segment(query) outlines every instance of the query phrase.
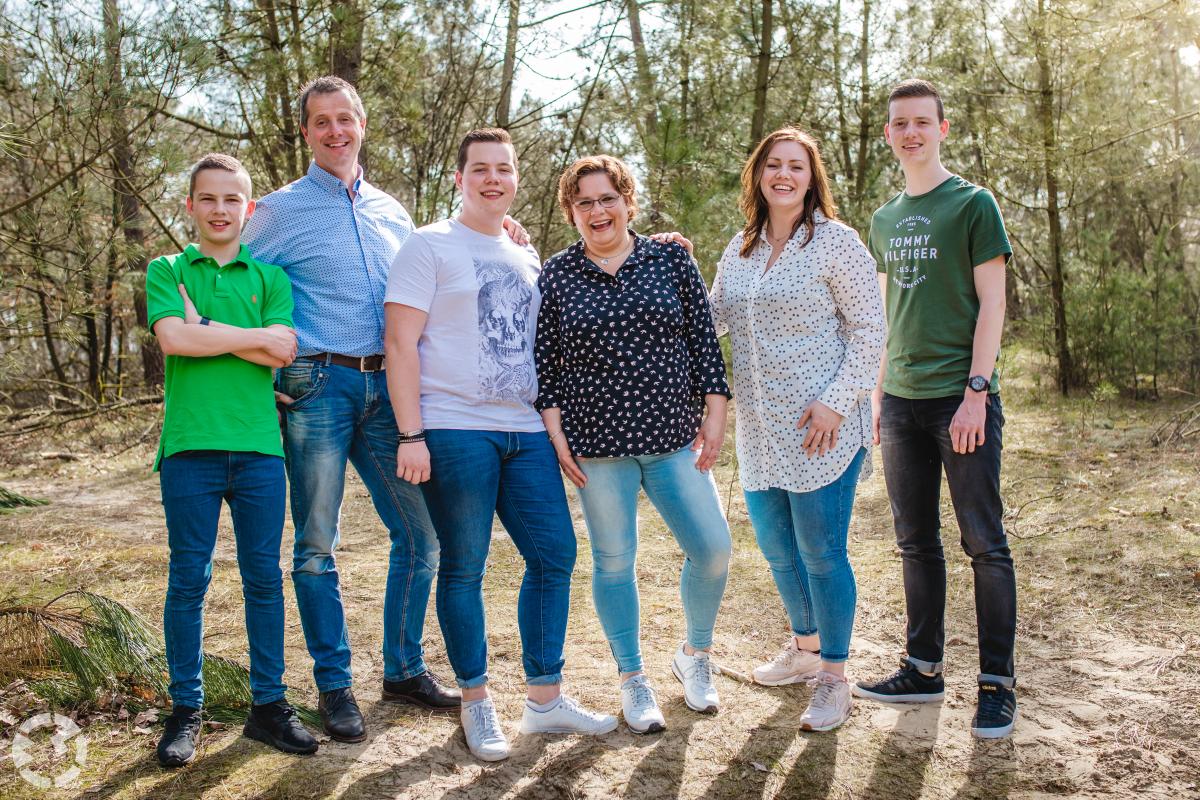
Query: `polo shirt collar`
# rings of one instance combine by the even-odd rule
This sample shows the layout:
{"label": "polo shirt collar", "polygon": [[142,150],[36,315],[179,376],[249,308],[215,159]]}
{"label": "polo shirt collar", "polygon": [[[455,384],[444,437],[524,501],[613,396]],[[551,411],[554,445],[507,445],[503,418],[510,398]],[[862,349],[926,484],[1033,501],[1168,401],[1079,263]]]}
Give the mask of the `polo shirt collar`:
{"label": "polo shirt collar", "polygon": [[[195,243],[189,243],[183,252],[189,264],[193,264],[197,261],[203,259],[213,260],[201,252]],[[245,244],[241,244],[239,250],[238,254],[229,264],[239,263],[248,268],[252,263],[253,257]]]}
{"label": "polo shirt collar", "polygon": [[[332,193],[345,192],[345,184],[337,177],[320,167],[315,161],[311,161],[307,172],[308,177],[326,190]],[[359,195],[365,183],[363,170],[360,164],[357,168],[357,174],[352,189],[355,195]]]}

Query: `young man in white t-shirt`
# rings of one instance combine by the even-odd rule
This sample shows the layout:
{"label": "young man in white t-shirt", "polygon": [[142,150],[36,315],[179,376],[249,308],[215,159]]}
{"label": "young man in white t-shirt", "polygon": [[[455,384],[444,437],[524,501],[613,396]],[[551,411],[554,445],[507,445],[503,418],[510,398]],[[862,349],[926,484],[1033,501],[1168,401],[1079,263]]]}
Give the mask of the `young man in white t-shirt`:
{"label": "young man in white t-shirt", "polygon": [[535,250],[514,244],[501,227],[519,186],[516,156],[509,134],[500,128],[471,131],[460,144],[455,182],[463,196],[460,215],[417,229],[396,255],[385,296],[387,381],[399,431],[397,475],[422,487],[442,549],[436,596],[437,610],[450,661],[463,696],[461,717],[470,751],[482,760],[503,760],[510,751],[487,688],[487,650],[482,585],[494,515],[498,515],[527,564],[518,601],[518,619],[528,691],[520,731],[601,734],[615,730],[617,719],[585,710],[560,691],[571,579],[577,544],[555,453],[533,402],[537,395],[533,350],[540,266]]}

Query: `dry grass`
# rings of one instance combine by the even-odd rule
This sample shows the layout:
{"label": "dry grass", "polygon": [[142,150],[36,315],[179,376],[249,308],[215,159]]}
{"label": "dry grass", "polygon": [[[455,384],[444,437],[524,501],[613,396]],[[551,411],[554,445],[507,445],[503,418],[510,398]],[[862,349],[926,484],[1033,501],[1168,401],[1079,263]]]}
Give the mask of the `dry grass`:
{"label": "dry grass", "polygon": [[[353,639],[357,693],[370,722],[370,738],[360,745],[325,744],[317,756],[301,760],[277,754],[226,729],[208,732],[194,766],[168,774],[153,765],[154,732],[138,735],[132,720],[93,723],[87,768],[75,788],[51,796],[146,798],[554,798],[563,797],[964,798],[1129,795],[1169,798],[1200,796],[1200,462],[1194,447],[1151,447],[1148,437],[1176,406],[1107,406],[1042,398],[1034,387],[1009,391],[1004,488],[1020,589],[1019,665],[1021,716],[1012,740],[977,744],[969,735],[976,661],[971,573],[965,557],[951,547],[946,702],[909,710],[859,703],[850,722],[834,734],[799,734],[796,723],[809,695],[806,688],[765,689],[718,678],[724,706],[716,718],[688,712],[669,670],[669,656],[683,632],[678,600],[679,550],[651,509],[644,514],[640,574],[647,670],[659,688],[669,728],[665,734],[640,738],[623,729],[600,740],[515,736],[522,684],[514,607],[520,560],[506,537],[495,540],[487,583],[493,687],[515,743],[512,758],[487,767],[471,759],[454,721],[377,703],[386,536],[359,481],[348,482],[339,564]],[[0,515],[0,593],[48,597],[77,585],[120,599],[154,621],[161,617],[167,553],[156,479],[148,472],[153,436],[130,447],[150,417],[135,415],[8,451],[2,483],[24,494],[51,499],[51,506]],[[899,568],[879,472],[860,491],[850,543],[861,595],[851,666],[858,675],[890,671],[900,647],[904,613]],[[787,638],[784,613],[734,487],[729,513],[736,543],[732,572],[717,631],[717,659],[745,672]],[[590,602],[590,564],[583,525],[577,514],[581,548],[573,596],[566,671],[569,689],[594,708],[617,710],[614,667]],[[212,652],[244,659],[240,588],[226,520],[209,598],[206,647]],[[308,659],[288,585],[288,683],[312,693]],[[5,744],[0,765],[0,795],[13,798],[46,796],[17,778]],[[87,441],[100,441],[105,454],[49,464],[35,455],[40,450],[85,449]],[[432,608],[427,623],[427,647],[434,670],[450,675]],[[733,477],[728,463],[717,471],[723,488]],[[46,745],[42,768],[54,768]]]}

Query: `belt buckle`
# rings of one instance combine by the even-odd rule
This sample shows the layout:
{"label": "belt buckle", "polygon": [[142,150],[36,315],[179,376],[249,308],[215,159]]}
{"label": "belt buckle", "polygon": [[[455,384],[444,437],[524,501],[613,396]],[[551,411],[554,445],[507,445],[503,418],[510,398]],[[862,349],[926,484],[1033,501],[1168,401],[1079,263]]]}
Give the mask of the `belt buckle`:
{"label": "belt buckle", "polygon": [[360,373],[368,371],[366,367],[366,359],[370,356],[359,356],[359,368]]}

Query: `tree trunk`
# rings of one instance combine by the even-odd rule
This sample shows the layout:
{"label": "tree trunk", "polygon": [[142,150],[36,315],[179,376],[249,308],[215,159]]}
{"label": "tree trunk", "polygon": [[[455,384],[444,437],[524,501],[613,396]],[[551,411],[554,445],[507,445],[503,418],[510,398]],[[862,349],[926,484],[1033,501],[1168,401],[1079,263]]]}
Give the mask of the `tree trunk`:
{"label": "tree trunk", "polygon": [[763,139],[766,114],[767,95],[773,35],[773,7],[772,0],[762,0],[760,39],[760,48],[756,61],[756,79],[750,143],[747,149],[751,151]]}
{"label": "tree trunk", "polygon": [[870,38],[869,24],[871,9],[871,0],[863,0],[861,31],[859,54],[860,80],[860,92],[858,113],[859,119],[857,158],[854,189],[854,205],[856,212],[861,209],[866,190],[867,160],[872,135],[871,124],[871,84],[869,72]]}
{"label": "tree trunk", "polygon": [[120,257],[124,264],[124,271],[133,274],[135,316],[140,330],[139,343],[142,361],[144,383],[149,387],[161,386],[163,379],[163,355],[148,327],[145,284],[145,274],[148,261],[144,250],[145,235],[143,219],[134,181],[134,162],[126,117],[128,102],[121,54],[122,34],[117,0],[102,0],[107,63],[110,83],[109,96],[112,107],[111,123],[113,141],[112,155],[115,177],[113,189],[119,211],[118,220],[125,244]]}
{"label": "tree trunk", "polygon": [[846,109],[846,100],[844,86],[841,77],[843,72],[842,35],[842,0],[835,1],[832,36],[833,81],[836,95],[839,147],[838,153],[841,164],[841,174],[850,181],[855,179],[855,165],[851,157],[849,124]]}
{"label": "tree trunk", "polygon": [[[330,32],[330,72],[358,88],[362,58],[362,50],[365,19],[359,0],[344,0],[333,5]],[[365,170],[367,163],[367,148],[365,140],[360,147],[359,162]]]}
{"label": "tree trunk", "polygon": [[643,139],[648,152],[652,151],[657,152],[656,148],[658,132],[657,100],[653,76],[642,32],[639,6],[637,0],[627,0],[627,11],[636,65],[638,92],[639,96],[638,101],[645,110]]}
{"label": "tree trunk", "polygon": [[511,121],[510,117],[516,54],[518,42],[520,0],[508,0],[508,18],[504,57],[501,80],[500,95],[496,114],[497,126],[507,129]]}
{"label": "tree trunk", "polygon": [[1045,0],[1038,0],[1038,26],[1035,35],[1035,52],[1038,69],[1038,114],[1042,137],[1042,155],[1047,204],[1046,209],[1050,243],[1050,284],[1053,309],[1055,342],[1058,365],[1057,380],[1059,390],[1065,397],[1075,385],[1075,372],[1069,343],[1066,313],[1064,265],[1063,260],[1063,234],[1059,203],[1058,147],[1054,116],[1055,90],[1052,81],[1049,51],[1049,15],[1045,7]]}
{"label": "tree trunk", "polygon": [[287,67],[287,56],[279,24],[275,0],[257,0],[263,15],[263,36],[271,55],[266,61],[266,74],[264,78],[268,104],[277,119],[275,127],[277,134],[270,140],[269,148],[272,153],[272,163],[286,168],[287,176],[272,175],[277,184],[298,178],[301,172],[297,156],[298,120],[292,106],[294,93],[290,85]]}

